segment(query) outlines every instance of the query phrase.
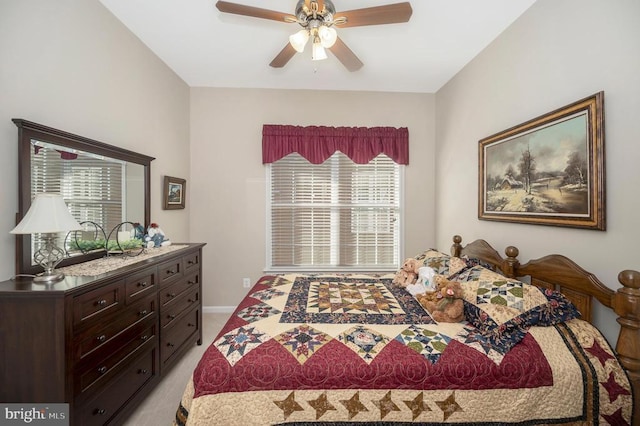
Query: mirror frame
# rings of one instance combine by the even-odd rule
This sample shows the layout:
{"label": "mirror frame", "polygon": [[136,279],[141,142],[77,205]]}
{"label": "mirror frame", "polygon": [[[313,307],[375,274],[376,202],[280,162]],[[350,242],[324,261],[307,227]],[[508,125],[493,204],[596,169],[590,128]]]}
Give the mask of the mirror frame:
{"label": "mirror frame", "polygon": [[[15,224],[18,224],[28,210],[31,204],[31,140],[34,139],[74,149],[142,165],[144,169],[144,225],[146,230],[150,223],[150,164],[155,158],[67,132],[22,119],[11,119],[18,128],[18,197],[18,211]],[[36,274],[42,272],[43,268],[38,265],[32,265],[31,240],[31,235],[16,235],[16,245],[15,262],[16,274]],[[59,267],[75,264],[105,256],[106,250],[68,257],[59,263]]]}

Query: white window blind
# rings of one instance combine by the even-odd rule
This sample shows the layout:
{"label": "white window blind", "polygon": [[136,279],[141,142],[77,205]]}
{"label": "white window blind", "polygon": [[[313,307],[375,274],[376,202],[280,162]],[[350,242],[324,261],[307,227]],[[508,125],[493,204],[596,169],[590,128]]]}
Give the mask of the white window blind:
{"label": "white window blind", "polygon": [[400,177],[401,167],[385,155],[380,155],[367,164],[356,164],[339,151],[320,165],[311,164],[296,153],[288,155],[270,165],[270,249],[268,255],[268,268],[274,270],[329,270],[333,269],[382,270],[395,270],[399,262],[400,212]]}
{"label": "white window blind", "polygon": [[[61,153],[69,150],[38,141],[34,141],[38,148],[32,149],[31,156],[32,171],[31,178],[31,190],[32,196],[45,192],[60,193],[63,197],[71,213],[78,222],[91,221],[101,226],[107,234],[117,225],[123,221],[123,179],[125,163],[119,161],[102,157],[97,157],[83,152],[71,153],[71,159],[63,159]],[[32,244],[36,244],[40,239],[32,239]]]}

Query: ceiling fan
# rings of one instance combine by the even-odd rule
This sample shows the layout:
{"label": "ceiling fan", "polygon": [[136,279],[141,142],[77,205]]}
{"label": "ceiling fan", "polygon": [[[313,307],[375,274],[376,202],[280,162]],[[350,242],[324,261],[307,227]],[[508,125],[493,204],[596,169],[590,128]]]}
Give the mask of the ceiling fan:
{"label": "ceiling fan", "polygon": [[356,71],[364,65],[353,52],[338,36],[334,26],[343,28],[361,26],[408,22],[412,13],[410,2],[405,2],[346,11],[336,13],[335,8],[331,0],[299,0],[295,9],[295,15],[224,1],[217,1],[216,6],[221,12],[298,24],[303,28],[289,37],[290,41],[272,61],[269,65],[276,68],[282,68],[297,52],[302,52],[309,39],[312,43],[312,60],[319,60],[328,58],[324,48],[328,48],[349,71]]}

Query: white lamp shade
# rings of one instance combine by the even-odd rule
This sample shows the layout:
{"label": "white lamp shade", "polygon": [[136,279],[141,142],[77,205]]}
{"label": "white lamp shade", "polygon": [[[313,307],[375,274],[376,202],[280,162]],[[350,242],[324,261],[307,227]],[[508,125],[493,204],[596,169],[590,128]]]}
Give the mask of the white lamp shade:
{"label": "white lamp shade", "polygon": [[325,50],[319,41],[318,43],[313,43],[312,58],[313,61],[327,59],[327,55]]}
{"label": "white lamp shade", "polygon": [[337,40],[337,31],[332,27],[323,26],[319,28],[318,34],[320,38],[322,46],[325,48],[330,48],[334,45]]}
{"label": "white lamp shade", "polygon": [[303,29],[290,36],[289,39],[291,45],[298,53],[302,53],[307,42],[309,38],[309,33],[307,30]]}
{"label": "white lamp shade", "polygon": [[59,194],[43,193],[37,195],[33,201],[28,211],[20,222],[10,233],[15,234],[56,233],[65,231],[78,230],[83,228],[70,213],[65,203],[63,197]]}

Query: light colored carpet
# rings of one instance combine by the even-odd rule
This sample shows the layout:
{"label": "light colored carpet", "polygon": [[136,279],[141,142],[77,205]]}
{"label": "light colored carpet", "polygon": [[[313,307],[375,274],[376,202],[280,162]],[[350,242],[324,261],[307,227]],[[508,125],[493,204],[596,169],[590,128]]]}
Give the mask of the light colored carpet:
{"label": "light colored carpet", "polygon": [[171,425],[183,392],[188,381],[197,363],[206,349],[212,342],[231,314],[203,313],[203,344],[199,346],[195,345],[170,371],[160,382],[124,424],[124,426],[154,426]]}

